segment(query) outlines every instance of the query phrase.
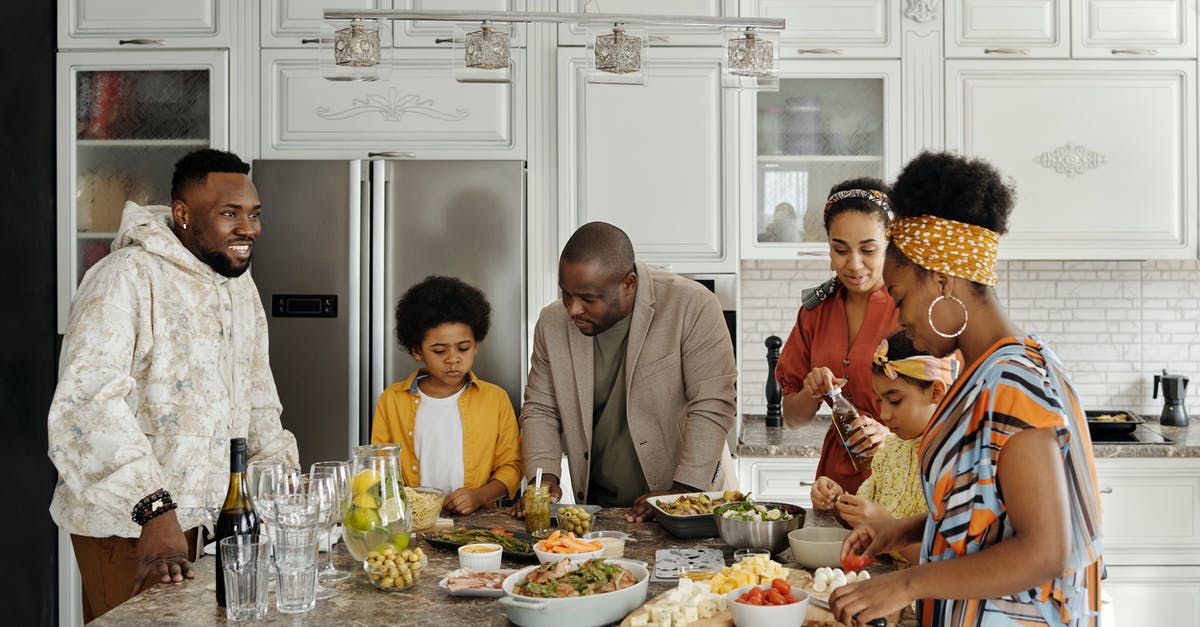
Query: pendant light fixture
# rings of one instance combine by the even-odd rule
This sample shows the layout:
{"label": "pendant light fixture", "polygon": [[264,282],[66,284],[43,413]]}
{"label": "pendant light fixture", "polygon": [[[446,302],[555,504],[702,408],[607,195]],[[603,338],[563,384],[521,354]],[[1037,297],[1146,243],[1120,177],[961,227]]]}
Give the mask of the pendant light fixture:
{"label": "pendant light fixture", "polygon": [[375,9],[353,10],[329,9],[324,12],[326,20],[351,20],[342,55],[337,57],[336,67],[369,67],[370,62],[384,63],[381,43],[378,32],[373,40],[353,27],[369,20],[453,21],[459,24],[452,39],[455,52],[455,79],[461,82],[510,82],[512,78],[511,43],[511,23],[579,23],[595,33],[587,44],[594,63],[586,78],[590,82],[629,84],[644,84],[651,28],[658,26],[710,28],[714,26],[725,28],[725,54],[723,58],[722,86],[743,89],[778,89],[779,31],[785,27],[785,20],[776,18],[729,17],[673,15],[509,11],[426,11]]}

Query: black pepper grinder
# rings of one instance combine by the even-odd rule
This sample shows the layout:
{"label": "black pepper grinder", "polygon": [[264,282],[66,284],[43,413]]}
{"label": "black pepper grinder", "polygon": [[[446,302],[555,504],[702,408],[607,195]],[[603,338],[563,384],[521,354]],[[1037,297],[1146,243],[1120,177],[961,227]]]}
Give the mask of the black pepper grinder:
{"label": "black pepper grinder", "polygon": [[782,427],[783,423],[781,408],[782,396],[782,390],[775,376],[776,365],[780,355],[780,349],[782,345],[781,338],[773,335],[766,338],[765,343],[767,350],[768,375],[765,387],[765,394],[767,405],[767,411],[765,421],[766,427]]}

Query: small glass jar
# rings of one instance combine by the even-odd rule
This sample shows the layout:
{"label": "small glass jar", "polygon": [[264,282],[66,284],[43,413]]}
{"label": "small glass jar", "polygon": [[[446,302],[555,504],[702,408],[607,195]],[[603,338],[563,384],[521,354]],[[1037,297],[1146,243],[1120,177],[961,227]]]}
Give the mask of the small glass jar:
{"label": "small glass jar", "polygon": [[549,486],[544,485],[536,487],[530,484],[524,494],[525,530],[535,537],[541,538],[551,533],[550,498]]}

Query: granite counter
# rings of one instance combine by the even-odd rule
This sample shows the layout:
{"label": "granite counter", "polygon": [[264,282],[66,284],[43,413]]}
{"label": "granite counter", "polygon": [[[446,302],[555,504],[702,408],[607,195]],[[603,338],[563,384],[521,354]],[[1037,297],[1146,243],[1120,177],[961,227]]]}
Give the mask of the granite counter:
{"label": "granite counter", "polygon": [[[509,625],[504,610],[491,598],[451,597],[438,586],[438,581],[449,572],[458,568],[458,553],[421,541],[417,543],[428,555],[429,563],[416,586],[406,591],[388,592],[375,589],[341,543],[335,546],[335,561],[339,568],[353,571],[349,579],[332,585],[339,593],[331,599],[318,601],[314,610],[300,615],[282,615],[274,607],[273,594],[267,617],[259,624],[276,625],[421,625],[425,624],[486,626],[491,625]],[[225,623],[224,610],[215,605],[213,558],[205,556],[194,565],[195,579],[176,585],[159,585],[146,591],[96,620],[92,625],[151,625],[178,624],[195,625]],[[653,564],[656,550],[662,548],[716,548],[722,551],[727,563],[732,563],[733,550],[719,538],[680,540],[668,534],[656,523],[629,524],[623,518],[624,508],[607,508],[599,512],[593,528],[619,530],[630,534],[624,556]],[[489,510],[456,519],[457,526],[472,526],[523,531],[523,522],[510,517],[506,510]],[[826,513],[810,513],[807,525],[831,526],[836,524]],[[648,599],[671,588],[674,584],[650,582]],[[520,568],[529,564],[505,559],[503,568]]]}
{"label": "granite counter", "polygon": [[[829,416],[820,416],[808,425],[796,428],[767,428],[762,414],[745,414],[742,419],[740,439],[736,455],[751,457],[819,457],[823,439],[830,426]],[[1155,417],[1147,417],[1144,425],[1138,428],[1158,433],[1174,442],[1169,444],[1107,443],[1093,443],[1094,455],[1098,458],[1168,458],[1173,457],[1200,458],[1200,418],[1194,417],[1189,427],[1172,427],[1160,425]]]}

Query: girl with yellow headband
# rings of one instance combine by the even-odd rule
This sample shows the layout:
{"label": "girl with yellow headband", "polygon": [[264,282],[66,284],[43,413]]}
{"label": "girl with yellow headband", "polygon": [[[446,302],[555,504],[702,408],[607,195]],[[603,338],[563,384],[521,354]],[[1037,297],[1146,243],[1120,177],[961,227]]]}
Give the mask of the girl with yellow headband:
{"label": "girl with yellow headband", "polygon": [[893,206],[898,218],[890,227],[891,242],[884,268],[886,284],[899,305],[899,323],[917,349],[942,357],[959,350],[967,367],[940,403],[921,438],[918,459],[928,514],[897,520],[870,520],[855,528],[842,547],[843,555],[874,555],[920,541],[920,565],[835,590],[830,601],[838,619],[853,626],[891,613],[916,600],[922,625],[1096,625],[1099,620],[1100,576],[1102,568],[1101,525],[1090,441],[1082,407],[1061,361],[1041,338],[1025,332],[1008,317],[994,291],[996,250],[1013,205],[1012,192],[989,164],[944,153],[922,153],[905,167],[894,185]]}
{"label": "girl with yellow headband", "polygon": [[[858,489],[856,494],[846,493],[827,476],[818,477],[812,491],[814,508],[835,509],[838,516],[850,527],[857,526],[869,520],[902,518],[927,512],[917,461],[917,444],[936,408],[957,375],[959,362],[952,357],[938,358],[917,351],[902,331],[881,342],[873,357],[872,368],[872,385],[881,407],[878,420],[891,431],[882,449],[872,460],[871,475]],[[916,563],[919,555],[919,543],[913,543],[891,554],[898,564]]]}

